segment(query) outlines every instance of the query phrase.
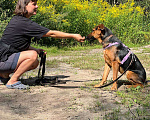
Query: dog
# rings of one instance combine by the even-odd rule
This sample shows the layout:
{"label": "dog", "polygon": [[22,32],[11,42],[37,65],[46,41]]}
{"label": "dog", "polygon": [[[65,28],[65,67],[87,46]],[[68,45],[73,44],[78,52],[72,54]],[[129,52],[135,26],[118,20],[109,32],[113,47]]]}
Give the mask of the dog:
{"label": "dog", "polygon": [[[111,68],[112,68],[113,72],[113,81],[117,79],[118,73],[119,71],[121,74],[125,72],[126,76],[128,80],[131,84],[127,86],[129,87],[127,88],[134,87],[136,88],[137,86],[144,87],[144,85],[146,81],[146,73],[144,68],[139,60],[135,54],[133,54],[131,50],[126,46],[113,34],[111,30],[106,27],[102,24],[101,24],[97,26],[93,29],[93,31],[85,38],[90,41],[98,40],[102,45],[104,50],[103,51],[105,63],[104,71],[103,75],[102,80],[99,84],[94,86],[96,88],[98,88],[102,86],[106,82]],[[116,90],[118,89],[117,85],[117,81],[113,83],[111,90]],[[127,67],[129,67],[127,71],[125,71]],[[132,65],[131,63],[132,60]]]}

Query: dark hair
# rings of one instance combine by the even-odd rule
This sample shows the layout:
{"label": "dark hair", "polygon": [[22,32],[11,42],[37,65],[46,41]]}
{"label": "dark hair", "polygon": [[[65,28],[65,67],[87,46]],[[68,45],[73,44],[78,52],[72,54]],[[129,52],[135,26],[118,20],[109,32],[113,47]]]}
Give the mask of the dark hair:
{"label": "dark hair", "polygon": [[14,13],[14,14],[23,16],[27,16],[25,15],[29,12],[26,10],[26,7],[29,3],[30,1],[35,2],[39,1],[37,0],[18,0],[17,5],[16,3],[16,7]]}

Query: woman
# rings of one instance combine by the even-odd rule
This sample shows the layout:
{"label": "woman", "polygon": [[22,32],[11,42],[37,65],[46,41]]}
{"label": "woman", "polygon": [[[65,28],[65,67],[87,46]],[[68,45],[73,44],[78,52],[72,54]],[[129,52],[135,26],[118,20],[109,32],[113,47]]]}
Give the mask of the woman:
{"label": "woman", "polygon": [[[16,7],[15,12],[16,15],[11,19],[4,32],[0,42],[0,80],[5,84],[7,88],[14,89],[27,89],[30,87],[27,85],[25,85],[20,82],[22,81],[18,81],[20,76],[27,71],[34,69],[38,66],[39,63],[37,57],[38,59],[38,55],[41,51],[45,51],[42,49],[37,49],[30,46],[32,36],[33,37],[40,39],[42,37],[64,38],[73,38],[78,41],[80,42],[84,42],[85,37],[82,37],[82,36],[78,34],[74,34],[66,33],[60,31],[50,30],[37,24],[29,19],[32,15],[36,15],[37,9],[38,8],[37,4],[37,0],[18,0]],[[10,79],[9,74],[13,73],[12,77]]]}

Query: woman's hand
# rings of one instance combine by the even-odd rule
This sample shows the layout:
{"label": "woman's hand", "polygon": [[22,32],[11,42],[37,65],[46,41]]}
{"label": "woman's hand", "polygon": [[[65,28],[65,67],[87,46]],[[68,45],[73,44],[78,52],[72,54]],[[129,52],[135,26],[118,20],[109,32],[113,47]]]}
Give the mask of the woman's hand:
{"label": "woman's hand", "polygon": [[83,37],[79,34],[73,34],[74,37],[73,38],[79,42],[84,42],[85,41],[85,37]]}
{"label": "woman's hand", "polygon": [[[35,50],[39,55],[40,53],[41,52],[46,51],[43,49],[38,49],[31,46],[30,45],[29,50]],[[46,54],[47,54],[47,52],[43,52]]]}
{"label": "woman's hand", "polygon": [[[39,54],[44,51],[46,50],[42,49],[36,49],[36,52]],[[43,52],[46,54],[48,52]]]}

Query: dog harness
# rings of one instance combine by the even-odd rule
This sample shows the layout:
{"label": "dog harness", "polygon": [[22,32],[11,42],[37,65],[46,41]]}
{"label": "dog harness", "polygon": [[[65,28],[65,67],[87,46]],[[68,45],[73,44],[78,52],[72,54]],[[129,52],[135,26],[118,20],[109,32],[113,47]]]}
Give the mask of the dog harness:
{"label": "dog harness", "polygon": [[132,54],[131,50],[126,46],[122,43],[114,42],[115,43],[110,43],[103,49],[105,50],[110,47],[118,44],[121,44],[129,50],[127,51],[129,51],[127,55],[122,59],[121,64],[125,64],[123,63],[129,58],[130,54]]}

